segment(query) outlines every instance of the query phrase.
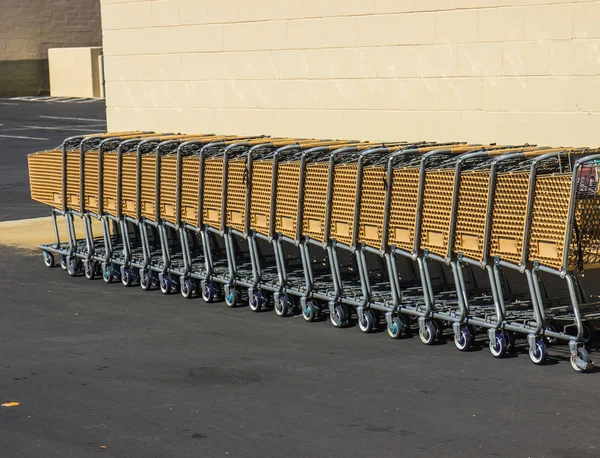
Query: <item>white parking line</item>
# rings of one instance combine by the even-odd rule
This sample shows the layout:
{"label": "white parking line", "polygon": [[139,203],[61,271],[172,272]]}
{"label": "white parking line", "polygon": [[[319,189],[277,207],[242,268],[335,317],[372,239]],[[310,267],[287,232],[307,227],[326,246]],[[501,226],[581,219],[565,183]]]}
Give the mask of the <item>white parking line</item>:
{"label": "white parking line", "polygon": [[3,135],[0,134],[0,138],[6,138],[21,139],[36,140],[47,141],[51,140],[49,138],[33,137],[23,136]]}
{"label": "white parking line", "polygon": [[66,131],[70,130],[79,131],[97,130],[106,125],[104,124],[99,125],[93,124],[89,126],[34,126],[26,125],[22,126],[23,129],[42,130],[59,130]]}
{"label": "white parking line", "polygon": [[101,119],[84,118],[74,117],[66,117],[52,116],[48,116],[40,115],[39,118],[49,119],[68,120],[92,121],[101,122],[105,122],[105,120]]}

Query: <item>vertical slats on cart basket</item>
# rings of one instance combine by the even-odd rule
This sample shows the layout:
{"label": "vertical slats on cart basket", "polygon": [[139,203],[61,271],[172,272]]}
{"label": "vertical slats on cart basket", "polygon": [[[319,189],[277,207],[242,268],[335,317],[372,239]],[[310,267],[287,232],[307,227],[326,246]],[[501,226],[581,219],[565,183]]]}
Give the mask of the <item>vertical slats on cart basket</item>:
{"label": "vertical slats on cart basket", "polygon": [[250,228],[264,235],[269,235],[270,221],[271,187],[273,167],[272,158],[268,160],[258,160],[253,162],[252,171],[251,201]]}
{"label": "vertical slats on cart basket", "polygon": [[58,150],[49,150],[35,153],[28,155],[28,160],[30,180],[31,194],[32,199],[47,205],[62,208],[62,151]]}
{"label": "vertical slats on cart basket", "polygon": [[276,196],[276,212],[275,229],[277,233],[281,233],[286,236],[293,239],[296,237],[297,227],[298,199],[300,179],[300,162],[296,161],[279,163],[278,168],[278,172]]}
{"label": "vertical slats on cart basket", "polygon": [[121,210],[122,214],[132,217],[136,217],[137,189],[137,163],[136,150],[122,154],[122,179],[121,188],[122,192],[121,201]]}
{"label": "vertical slats on cart basket", "polygon": [[333,190],[331,208],[331,229],[330,238],[334,238],[338,241],[347,245],[352,245],[352,237],[354,225],[354,217],[356,193],[358,166],[355,162],[351,164],[343,164],[336,166],[334,171]]}
{"label": "vertical slats on cart basket", "polygon": [[177,161],[177,157],[174,153],[161,158],[160,173],[160,215],[162,219],[173,224],[176,224],[176,213]]}
{"label": "vertical slats on cart basket", "polygon": [[199,184],[199,172],[200,156],[184,156],[182,159],[182,178],[181,201],[181,221],[186,223],[192,226],[196,226],[197,221]]}
{"label": "vertical slats on cart basket", "polygon": [[512,173],[501,173],[497,175],[494,196],[494,204],[492,214],[492,222],[490,246],[490,257],[498,256],[503,260],[520,265],[524,244],[524,231],[527,208],[529,177],[529,171]]}
{"label": "vertical slats on cart basket", "polygon": [[304,201],[303,220],[303,233],[319,241],[324,241],[325,222],[326,210],[329,163],[326,163],[311,163],[307,165],[305,175]]}
{"label": "vertical slats on cart basket", "polygon": [[571,195],[571,185],[572,173],[556,175],[543,175],[536,178],[529,246],[529,257],[531,261],[538,260],[543,265],[557,269],[561,269],[565,242],[569,211],[569,206]]}
{"label": "vertical slats on cart basket", "polygon": [[117,194],[118,156],[116,151],[113,151],[104,153],[103,158],[103,208],[106,213],[116,215],[117,213]]}
{"label": "vertical slats on cart basket", "polygon": [[364,168],[360,200],[359,229],[359,237],[358,241],[377,249],[381,249],[381,241],[383,233],[384,205],[386,194],[385,182],[386,174],[385,168],[381,166],[372,166]]}
{"label": "vertical slats on cart basket", "polygon": [[97,214],[99,210],[98,194],[98,188],[99,184],[98,179],[98,167],[99,163],[98,152],[94,150],[84,152],[84,184],[85,192],[84,196],[85,202],[85,208],[89,211]]}
{"label": "vertical slats on cart basket", "polygon": [[226,221],[227,225],[239,231],[243,231],[245,227],[245,219],[246,185],[245,177],[246,175],[246,161],[245,157],[233,158],[228,160],[227,191]]}
{"label": "vertical slats on cart basket", "polygon": [[454,243],[454,253],[461,253],[467,257],[477,260],[482,260],[484,257],[484,243],[486,228],[486,223],[487,201],[490,178],[490,171],[466,171],[461,174],[460,180],[459,197],[457,211],[455,240]]}
{"label": "vertical slats on cart basket", "polygon": [[204,174],[204,184],[203,215],[203,219],[204,223],[220,229],[221,225],[222,180],[223,168],[223,157],[209,158],[205,159]]}
{"label": "vertical slats on cart basket", "polygon": [[393,176],[391,197],[389,231],[389,243],[394,244],[399,248],[411,252],[413,251],[415,234],[416,214],[418,199],[419,175],[419,169],[414,167],[408,167],[406,168],[400,168],[393,171]]}
{"label": "vertical slats on cart basket", "polygon": [[446,256],[449,239],[449,234],[451,215],[455,170],[435,170],[426,173],[425,179],[420,242],[420,248],[429,250],[430,252],[439,256]]}
{"label": "vertical slats on cart basket", "polygon": [[[575,204],[575,218],[577,227],[577,231],[572,234],[568,260],[568,270],[574,270],[582,267],[587,269],[600,267],[600,198],[597,194],[597,188],[598,184],[590,181],[590,177],[580,173],[578,179],[578,191]],[[594,179],[596,174],[595,165],[592,165],[592,172]],[[571,195],[571,200],[575,197]]]}
{"label": "vertical slats on cart basket", "polygon": [[141,159],[141,215],[154,222],[155,218],[156,182],[156,157],[153,152],[149,154],[142,154]]}
{"label": "vertical slats on cart basket", "polygon": [[80,150],[67,151],[67,205],[69,208],[78,209],[80,204]]}

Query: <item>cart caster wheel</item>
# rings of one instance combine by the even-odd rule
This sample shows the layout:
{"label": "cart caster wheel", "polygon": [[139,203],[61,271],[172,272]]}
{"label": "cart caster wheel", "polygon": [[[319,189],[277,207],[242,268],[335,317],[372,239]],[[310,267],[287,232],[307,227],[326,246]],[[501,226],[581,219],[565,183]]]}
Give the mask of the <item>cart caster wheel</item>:
{"label": "cart caster wheel", "polygon": [[359,319],[358,322],[360,330],[365,333],[369,333],[373,330],[375,322],[375,315],[372,310],[367,309],[363,310],[362,319]]}
{"label": "cart caster wheel", "polygon": [[59,254],[59,259],[60,265],[63,270],[67,270],[68,269],[67,260],[66,256],[61,254],[60,256]]}
{"label": "cart caster wheel", "polygon": [[593,364],[591,361],[588,353],[584,347],[577,347],[577,355],[571,355],[570,360],[571,365],[574,370],[579,373],[583,373],[590,369]]}
{"label": "cart caster wheel", "polygon": [[317,308],[315,304],[312,300],[307,300],[305,305],[302,310],[302,315],[305,321],[310,322],[314,322],[317,316],[317,312],[318,312]]}
{"label": "cart caster wheel", "polygon": [[333,325],[334,326],[339,328],[343,327],[348,323],[349,317],[348,312],[347,314],[347,309],[340,304],[335,305],[333,312],[330,315],[330,320]]}
{"label": "cart caster wheel", "polygon": [[419,328],[419,337],[422,343],[426,345],[433,345],[435,342],[438,335],[438,331],[436,326],[434,322],[430,320],[425,322],[424,326]]}
{"label": "cart caster wheel", "polygon": [[547,348],[542,338],[536,338],[534,345],[529,347],[529,356],[532,362],[536,365],[541,365],[545,363],[547,358]]}
{"label": "cart caster wheel", "polygon": [[132,272],[130,267],[124,267],[123,270],[121,277],[121,281],[123,285],[127,287],[131,286],[131,285],[133,281],[133,272]]}
{"label": "cart caster wheel", "polygon": [[293,310],[294,306],[291,298],[288,294],[284,293],[285,294],[280,294],[277,300],[274,305],[276,316],[282,317],[286,316]]}
{"label": "cart caster wheel", "polygon": [[391,320],[391,325],[387,325],[387,332],[390,337],[394,339],[399,339],[403,335],[406,330],[408,326],[408,322],[406,318],[402,315],[393,316]]}
{"label": "cart caster wheel", "polygon": [[194,292],[195,288],[193,282],[189,277],[182,282],[181,287],[181,294],[184,298],[188,299],[191,298]]}
{"label": "cart caster wheel", "polygon": [[230,287],[228,292],[225,296],[225,302],[227,306],[231,308],[236,306],[238,302],[239,298],[239,294],[236,288],[234,287]]}
{"label": "cart caster wheel", "polygon": [[90,261],[86,260],[85,262],[84,260],[84,272],[87,279],[92,280],[94,279],[96,274],[97,268],[96,264],[94,261]]}
{"label": "cart caster wheel", "polygon": [[45,266],[49,268],[54,267],[55,261],[53,254],[47,251],[42,251],[43,258]]}
{"label": "cart caster wheel", "polygon": [[249,304],[250,310],[257,313],[261,311],[264,303],[266,302],[264,297],[263,296],[260,291],[255,291],[249,299]]}
{"label": "cart caster wheel", "polygon": [[464,352],[469,350],[472,344],[473,336],[471,332],[467,326],[463,325],[460,329],[459,333],[454,336],[454,342],[456,347],[459,351]]}
{"label": "cart caster wheel", "polygon": [[489,348],[491,353],[494,357],[499,359],[504,357],[508,350],[508,344],[509,344],[507,336],[504,332],[496,334],[495,339],[491,339],[489,343]]}
{"label": "cart caster wheel", "polygon": [[144,291],[148,291],[151,288],[152,284],[151,278],[150,274],[147,269],[141,268],[139,270],[139,280],[140,286]]}
{"label": "cart caster wheel", "polygon": [[159,276],[159,281],[160,289],[163,294],[170,294],[171,292],[172,283],[171,278],[169,274],[164,274],[160,273]]}
{"label": "cart caster wheel", "polygon": [[67,272],[72,276],[78,275],[77,274],[79,270],[79,260],[75,257],[68,257],[67,260]]}
{"label": "cart caster wheel", "polygon": [[214,301],[216,292],[216,288],[213,282],[206,282],[203,287],[202,290],[202,299],[207,303],[211,303]]}
{"label": "cart caster wheel", "polygon": [[436,334],[435,339],[436,341],[441,339],[443,335],[443,333],[445,326],[443,322],[439,320],[434,320],[433,322],[436,330]]}
{"label": "cart caster wheel", "polygon": [[114,278],[114,274],[112,266],[104,264],[103,267],[102,276],[105,283],[112,283]]}

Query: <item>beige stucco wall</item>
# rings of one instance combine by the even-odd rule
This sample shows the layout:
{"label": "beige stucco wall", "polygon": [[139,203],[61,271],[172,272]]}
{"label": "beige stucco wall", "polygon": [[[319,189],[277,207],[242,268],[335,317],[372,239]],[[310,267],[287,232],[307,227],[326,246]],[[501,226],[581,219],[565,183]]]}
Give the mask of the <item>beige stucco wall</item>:
{"label": "beige stucco wall", "polygon": [[109,129],[153,129],[163,131],[241,133],[402,140],[458,140],[590,145],[600,144],[600,1],[530,0],[159,0],[145,1],[102,0],[102,10],[107,106]]}
{"label": "beige stucco wall", "polygon": [[101,46],[100,0],[0,0],[0,96],[21,95],[33,95],[49,92],[49,83],[47,53],[48,48],[76,46]]}
{"label": "beige stucco wall", "polygon": [[78,47],[76,48],[53,48],[48,50],[48,54],[50,81],[50,95],[61,97],[101,97],[101,80],[99,60],[102,51],[102,47]]}

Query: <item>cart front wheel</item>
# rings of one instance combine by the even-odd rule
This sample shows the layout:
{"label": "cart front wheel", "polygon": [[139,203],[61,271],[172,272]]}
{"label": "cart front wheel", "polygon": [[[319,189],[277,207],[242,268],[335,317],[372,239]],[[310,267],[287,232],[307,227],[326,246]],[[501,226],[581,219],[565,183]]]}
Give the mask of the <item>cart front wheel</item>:
{"label": "cart front wheel", "polygon": [[590,359],[589,355],[585,348],[581,347],[578,347],[576,355],[571,355],[570,360],[572,368],[579,373],[587,372],[593,364]]}
{"label": "cart front wheel", "polygon": [[49,268],[54,267],[55,261],[53,254],[47,251],[42,251],[43,258],[45,266]]}

